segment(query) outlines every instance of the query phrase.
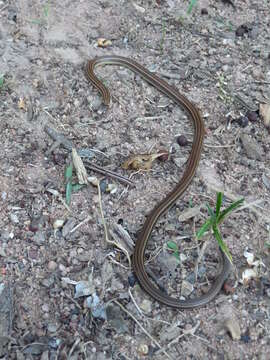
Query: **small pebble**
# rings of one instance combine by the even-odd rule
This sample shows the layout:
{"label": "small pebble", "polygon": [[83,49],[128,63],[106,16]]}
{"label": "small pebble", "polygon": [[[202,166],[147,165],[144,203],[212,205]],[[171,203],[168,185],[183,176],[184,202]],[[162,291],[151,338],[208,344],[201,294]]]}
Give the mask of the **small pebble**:
{"label": "small pebble", "polygon": [[47,304],[43,304],[41,308],[43,312],[49,312],[49,305]]}
{"label": "small pebble", "polygon": [[149,314],[151,313],[152,309],[152,301],[145,299],[141,302],[140,307],[141,309],[144,313]]}
{"label": "small pebble", "polygon": [[230,318],[226,320],[224,324],[225,327],[229,333],[233,340],[240,340],[241,336],[241,332],[240,327],[238,321],[234,318]]}
{"label": "small pebble", "polygon": [[246,113],[246,117],[247,117],[249,121],[254,122],[258,120],[258,113],[255,111],[249,111]]}
{"label": "small pebble", "polygon": [[249,121],[247,117],[246,116],[242,116],[237,119],[237,123],[240,125],[238,126],[245,127],[247,126]]}
{"label": "small pebble", "polygon": [[129,275],[128,278],[128,282],[130,287],[134,287],[135,283],[136,285],[137,280],[136,275],[133,273]]}
{"label": "small pebble", "polygon": [[201,11],[201,15],[208,15],[208,10],[206,8],[202,8]]}
{"label": "small pebble", "polygon": [[56,262],[51,260],[50,262],[49,260],[48,266],[48,270],[51,271],[55,271],[57,267],[57,263]]}
{"label": "small pebble", "polygon": [[144,356],[148,354],[149,350],[149,348],[147,344],[140,344],[138,348],[138,352],[139,354]]}
{"label": "small pebble", "polygon": [[184,135],[181,135],[177,137],[177,142],[179,146],[186,146],[188,144],[188,140],[187,139]]}
{"label": "small pebble", "polygon": [[100,191],[103,193],[105,193],[107,188],[107,180],[106,179],[102,179],[100,182]]}

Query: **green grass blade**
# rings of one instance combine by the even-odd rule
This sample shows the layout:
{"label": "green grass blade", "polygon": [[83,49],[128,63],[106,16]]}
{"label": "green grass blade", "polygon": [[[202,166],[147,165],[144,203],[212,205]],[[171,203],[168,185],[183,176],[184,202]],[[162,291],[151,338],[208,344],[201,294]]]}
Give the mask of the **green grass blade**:
{"label": "green grass blade", "polygon": [[72,187],[72,191],[75,192],[79,191],[80,189],[85,187],[87,185],[83,184],[73,184]]}
{"label": "green grass blade", "polygon": [[216,224],[213,224],[213,232],[216,239],[218,243],[220,248],[227,257],[231,263],[232,265],[232,257],[227,246],[224,242],[222,238],[221,234]]}
{"label": "green grass blade", "polygon": [[176,251],[178,251],[178,247],[176,243],[172,241],[168,241],[167,243],[167,247],[171,250]]}
{"label": "green grass blade", "polygon": [[69,205],[70,205],[71,199],[72,189],[72,185],[70,181],[68,183],[67,181],[66,188],[66,204]]}
{"label": "green grass blade", "polygon": [[208,211],[210,215],[213,220],[214,221],[216,217],[214,212],[211,208],[207,202],[206,205]]}
{"label": "green grass blade", "polygon": [[226,209],[221,212],[217,220],[218,225],[220,223],[221,223],[228,214],[240,206],[244,202],[244,198],[241,199],[233,203]]}
{"label": "green grass blade", "polygon": [[2,88],[4,84],[4,75],[2,74],[0,74],[0,88]]}
{"label": "green grass blade", "polygon": [[198,240],[202,237],[205,232],[209,230],[210,226],[211,227],[213,223],[213,219],[211,218],[207,220],[201,227],[197,233],[197,235],[196,235]]}
{"label": "green grass blade", "polygon": [[72,163],[66,168],[65,172],[66,186],[66,204],[69,205],[71,201],[72,187],[72,179],[73,165]]}
{"label": "green grass blade", "polygon": [[222,204],[223,194],[222,192],[218,192],[217,196],[216,207],[216,217],[217,219],[220,213],[221,206]]}
{"label": "green grass blade", "polygon": [[198,0],[191,0],[188,7],[187,12],[189,14],[192,12],[193,8],[195,5],[197,1]]}

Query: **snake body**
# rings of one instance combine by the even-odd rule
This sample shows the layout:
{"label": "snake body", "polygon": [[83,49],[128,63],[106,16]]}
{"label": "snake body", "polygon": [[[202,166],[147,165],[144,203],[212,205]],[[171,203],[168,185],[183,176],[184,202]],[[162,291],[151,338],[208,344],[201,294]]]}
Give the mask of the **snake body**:
{"label": "snake body", "polygon": [[127,68],[140,76],[148,83],[170,98],[174,102],[186,110],[193,123],[194,129],[194,135],[192,147],[183,176],[175,187],[148,215],[136,242],[132,260],[134,271],[142,288],[153,298],[161,303],[174,308],[183,309],[191,309],[205,305],[213,299],[220,291],[231,270],[231,266],[227,257],[221,250],[222,264],[222,270],[215,280],[207,293],[195,298],[184,300],[179,300],[169,296],[153,285],[146,272],[144,264],[144,256],[148,240],[156,223],[160,216],[169,209],[186,190],[193,178],[198,165],[202,148],[204,133],[204,124],[199,112],[191,102],[165,81],[152,73],[144,67],[132,59],[113,55],[109,55],[96,58],[87,62],[86,69],[86,74],[87,78],[101,94],[105,105],[109,105],[110,101],[110,92],[96,76],[94,70],[97,66],[106,65],[119,65]]}

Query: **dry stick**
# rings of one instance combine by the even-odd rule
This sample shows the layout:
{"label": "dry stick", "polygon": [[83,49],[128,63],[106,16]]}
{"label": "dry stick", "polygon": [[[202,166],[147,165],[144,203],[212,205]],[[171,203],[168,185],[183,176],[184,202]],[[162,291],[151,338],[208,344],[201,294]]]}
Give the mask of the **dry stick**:
{"label": "dry stick", "polygon": [[140,314],[141,315],[143,316],[144,315],[142,311],[135,300],[131,291],[130,287],[129,286],[128,292],[130,297],[134,304],[136,308]]}
{"label": "dry stick", "polygon": [[117,304],[128,316],[132,318],[141,329],[155,344],[155,345],[159,347],[160,351],[161,352],[165,354],[168,358],[168,359],[173,360],[169,354],[165,351],[156,339],[152,337],[152,336],[141,324],[128,310],[126,310],[124,306],[116,300],[113,300],[113,302]]}
{"label": "dry stick", "polygon": [[85,159],[84,162],[86,163],[84,167],[88,168],[92,170],[108,176],[116,179],[119,180],[119,181],[129,185],[134,186],[134,182],[127,178],[114,172],[110,170],[105,169],[97,165],[90,162],[89,160]]}
{"label": "dry stick", "polygon": [[70,360],[71,358],[71,356],[73,352],[76,347],[80,342],[81,341],[80,338],[77,338],[72,346],[72,347],[69,352],[68,357],[67,359]]}
{"label": "dry stick", "polygon": [[71,234],[84,224],[88,222],[88,221],[93,217],[89,216],[88,217],[75,226],[70,232],[70,234]]}

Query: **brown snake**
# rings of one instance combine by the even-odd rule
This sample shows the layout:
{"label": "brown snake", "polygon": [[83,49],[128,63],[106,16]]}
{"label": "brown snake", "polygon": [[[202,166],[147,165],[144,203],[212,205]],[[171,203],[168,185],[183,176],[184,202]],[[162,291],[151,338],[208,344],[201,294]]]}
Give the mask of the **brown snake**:
{"label": "brown snake", "polygon": [[194,137],[191,151],[184,174],[176,186],[151,212],[147,217],[136,243],[132,261],[134,270],[141,286],[149,295],[161,303],[174,308],[185,309],[190,309],[205,305],[209,302],[218,294],[222,287],[230,272],[231,266],[227,257],[221,250],[222,260],[222,270],[207,293],[195,298],[184,300],[179,300],[169,296],[153,285],[148,276],[145,270],[144,261],[144,256],[147,243],[154,226],[161,215],[170,208],[185,191],[192,180],[199,162],[203,142],[204,132],[204,125],[201,117],[195,106],[184,96],[166,82],[155,75],[133,60],[119,56],[111,55],[100,57],[87,62],[86,71],[87,78],[98,90],[101,94],[105,105],[110,105],[110,95],[109,91],[97,77],[94,72],[95,67],[102,65],[118,65],[123,66],[140,75],[143,79],[168,97],[181,107],[185,109],[193,122],[194,130]]}

